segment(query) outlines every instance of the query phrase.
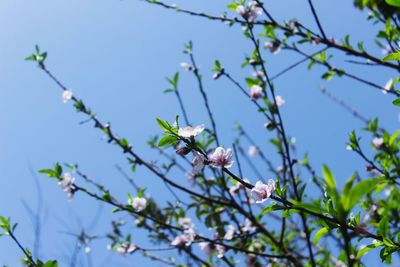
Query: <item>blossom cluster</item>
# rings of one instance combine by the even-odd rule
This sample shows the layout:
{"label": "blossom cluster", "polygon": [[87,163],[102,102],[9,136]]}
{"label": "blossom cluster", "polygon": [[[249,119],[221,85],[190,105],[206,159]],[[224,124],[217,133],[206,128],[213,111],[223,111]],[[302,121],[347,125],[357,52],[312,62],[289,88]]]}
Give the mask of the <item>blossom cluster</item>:
{"label": "blossom cluster", "polygon": [[68,172],[63,174],[62,178],[58,183],[63,190],[67,195],[67,197],[70,201],[72,199],[76,190],[77,190],[75,184],[74,185],[75,179],[76,178],[72,176],[71,173]]}
{"label": "blossom cluster", "polygon": [[190,218],[184,217],[186,218],[180,218],[178,221],[179,226],[183,228],[183,233],[180,235],[176,236],[174,240],[172,240],[171,245],[176,246],[180,246],[184,245],[186,246],[190,246],[195,239],[196,235],[195,226],[192,222]]}
{"label": "blossom cluster", "polygon": [[246,7],[243,5],[238,5],[236,8],[236,12],[244,18],[250,22],[255,22],[258,16],[262,15],[263,11],[262,9],[256,1],[250,1]]}

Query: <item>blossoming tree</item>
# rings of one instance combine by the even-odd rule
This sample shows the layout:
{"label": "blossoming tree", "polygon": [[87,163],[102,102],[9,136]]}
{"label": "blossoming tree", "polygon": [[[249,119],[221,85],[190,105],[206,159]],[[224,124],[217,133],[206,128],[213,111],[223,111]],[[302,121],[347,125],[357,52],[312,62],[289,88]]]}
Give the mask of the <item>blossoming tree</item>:
{"label": "blossoming tree", "polygon": [[[158,137],[149,141],[150,147],[160,152],[164,165],[147,160],[124,138],[118,136],[117,131],[95,114],[89,106],[59,80],[46,63],[47,53],[38,49],[26,59],[36,62],[39,68],[61,88],[63,103],[73,105],[76,111],[85,115],[110,143],[120,148],[133,172],[138,168],[144,168],[161,180],[176,198],[161,204],[151,197],[157,193],[142,187],[133,179],[129,180],[135,190],[122,199],[116,197],[103,185],[83,172],[77,165],[56,163],[53,167],[39,171],[55,180],[71,201],[77,193],[115,208],[113,212],[135,220],[136,229],[124,229],[122,223],[112,222],[113,232],[108,234],[109,249],[124,256],[137,252],[163,265],[180,266],[375,266],[399,264],[400,238],[399,187],[400,161],[398,156],[400,143],[399,132],[390,133],[375,119],[366,119],[344,102],[325,92],[335,102],[365,124],[362,130],[369,134],[374,157],[368,157],[357,130],[350,133],[347,148],[358,155],[364,161],[369,175],[365,177],[356,173],[348,179],[343,188],[339,188],[328,166],[322,166],[321,176],[311,165],[306,155],[302,160],[294,155],[295,144],[288,134],[280,111],[286,100],[277,93],[265,59],[266,55],[292,51],[301,56],[301,60],[282,71],[280,76],[307,61],[310,69],[316,64],[326,69],[322,79],[346,78],[383,92],[380,97],[394,97],[393,104],[400,107],[400,91],[394,89],[399,79],[391,79],[383,86],[370,81],[371,77],[359,76],[344,68],[334,67],[331,63],[330,50],[343,53],[346,61],[371,67],[378,67],[400,71],[400,53],[396,52],[400,39],[400,0],[354,0],[356,8],[370,10],[369,19],[379,26],[375,41],[386,57],[375,56],[364,48],[362,39],[355,46],[347,36],[342,42],[327,36],[312,0],[307,1],[315,21],[316,31],[294,19],[282,22],[275,19],[263,1],[234,1],[227,6],[227,12],[220,16],[202,13],[155,0],[143,0],[152,5],[230,25],[240,25],[244,36],[252,46],[243,64],[247,73],[250,68],[252,75],[243,81],[236,79],[222,62],[215,60],[213,80],[226,79],[255,106],[255,113],[264,117],[267,137],[276,149],[281,166],[276,167],[250,135],[253,130],[237,125],[238,139],[232,144],[219,134],[213,112],[203,85],[203,77],[196,63],[192,42],[187,43],[184,52],[189,59],[180,66],[195,78],[208,116],[201,125],[193,125],[188,117],[185,104],[178,89],[179,73],[168,79],[170,87],[165,93],[173,93],[177,98],[181,111],[174,121],[156,118],[160,129]],[[27,266],[58,266],[57,259],[46,262],[35,258],[18,239],[18,228],[8,218],[0,217],[0,227],[13,239],[24,255],[24,261]],[[251,161],[251,157],[259,157],[270,170],[268,177],[249,177],[241,168],[242,160]],[[144,230],[153,246],[149,249],[133,238],[133,233],[139,229]],[[178,183],[171,173],[172,168],[187,176],[187,183]],[[364,260],[368,251],[379,251],[379,259],[370,264]],[[242,138],[251,143],[247,153],[243,151]],[[90,238],[84,236],[81,243],[89,248]],[[164,257],[156,253],[165,250],[170,251],[170,257]],[[368,246],[360,247],[360,241],[367,241]],[[316,51],[309,53],[310,48]]]}

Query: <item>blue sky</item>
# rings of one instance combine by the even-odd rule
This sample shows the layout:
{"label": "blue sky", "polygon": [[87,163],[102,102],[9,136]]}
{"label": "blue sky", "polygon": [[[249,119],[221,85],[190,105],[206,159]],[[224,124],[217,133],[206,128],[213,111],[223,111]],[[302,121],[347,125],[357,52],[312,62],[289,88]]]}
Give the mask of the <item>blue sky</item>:
{"label": "blue sky", "polygon": [[[161,93],[167,86],[165,77],[181,70],[180,88],[192,122],[209,124],[194,78],[179,68],[179,63],[188,60],[182,53],[184,43],[192,39],[198,64],[204,75],[204,82],[224,145],[229,146],[236,136],[232,129],[235,122],[239,120],[258,142],[268,156],[277,159],[276,152],[269,146],[262,127],[264,120],[238,90],[225,80],[212,81],[210,70],[215,59],[220,59],[225,68],[241,81],[251,71],[240,67],[251,46],[243,37],[240,27],[229,27],[224,24],[187,16],[136,1],[101,0],[39,1],[3,0],[0,4],[0,31],[3,37],[0,46],[0,100],[0,123],[2,127],[0,134],[0,214],[20,223],[16,234],[26,246],[32,247],[33,231],[28,214],[23,205],[23,200],[33,208],[37,206],[37,193],[30,167],[34,170],[50,167],[56,161],[76,163],[92,177],[104,183],[123,200],[127,195],[127,184],[113,166],[118,164],[128,171],[129,166],[119,151],[106,143],[101,134],[88,125],[78,125],[85,118],[75,112],[69,104],[62,104],[60,89],[32,64],[23,60],[37,44],[49,53],[47,66],[105,121],[110,121],[116,132],[130,140],[136,150],[149,159],[158,156],[146,147],[146,141],[160,130],[154,121],[156,117],[172,120],[179,110],[175,97]],[[289,134],[296,137],[300,156],[307,152],[317,171],[323,163],[328,163],[341,184],[356,170],[362,171],[364,164],[357,156],[344,149],[350,130],[362,128],[362,124],[318,92],[322,86],[344,100],[370,118],[378,116],[388,130],[398,129],[398,111],[390,103],[392,98],[376,90],[345,78],[326,82],[319,79],[324,70],[318,67],[310,73],[303,65],[275,81],[278,94],[287,99],[282,111]],[[72,202],[67,202],[64,194],[53,181],[38,174],[47,216],[43,229],[41,255],[45,258],[61,258],[73,245],[72,239],[61,232],[79,230],[80,224],[87,228],[97,211],[99,204],[79,194]],[[353,8],[350,0],[315,1],[327,35],[340,39],[350,33],[353,40],[365,40],[367,49],[380,58],[380,50],[373,46],[373,31],[370,23],[365,20],[366,14]],[[265,2],[279,20],[295,18],[316,29],[305,1],[270,0]],[[342,62],[343,56],[334,53],[338,67],[345,67],[382,85],[395,74],[385,69],[377,68],[355,67]],[[0,263],[18,267],[20,254],[9,238],[0,238]],[[300,58],[296,55],[286,51],[275,56],[265,53],[270,74],[276,73]],[[228,1],[180,1],[179,5],[216,14],[222,14]],[[160,199],[171,199],[170,195],[156,179],[143,170],[134,175],[139,183],[147,187],[150,194],[161,191]],[[97,225],[89,230],[95,235],[109,229],[109,221],[123,216],[110,214],[111,207],[104,207]],[[96,267],[108,257],[107,253],[94,260]],[[95,249],[105,249],[105,242],[99,241]],[[121,262],[119,258],[112,255],[110,261]],[[176,181],[187,182],[183,176]],[[362,141],[369,148],[368,139]],[[121,260],[129,267],[129,260]]]}

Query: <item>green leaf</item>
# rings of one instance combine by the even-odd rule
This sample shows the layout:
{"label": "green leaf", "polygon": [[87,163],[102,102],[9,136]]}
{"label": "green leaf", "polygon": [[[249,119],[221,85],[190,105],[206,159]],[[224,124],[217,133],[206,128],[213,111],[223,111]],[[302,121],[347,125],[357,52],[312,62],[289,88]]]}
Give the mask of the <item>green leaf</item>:
{"label": "green leaf", "polygon": [[388,216],[384,216],[379,223],[378,230],[378,234],[385,238],[388,236],[389,230],[389,218]]}
{"label": "green leaf", "polygon": [[329,189],[335,190],[336,188],[335,178],[330,170],[327,166],[328,165],[323,165],[323,173],[325,180],[326,183]]}
{"label": "green leaf", "polygon": [[214,64],[214,68],[213,66],[212,71],[221,71],[222,67],[222,66],[219,60],[215,60]]}
{"label": "green leaf", "polygon": [[323,213],[324,211],[318,203],[318,205],[314,203],[299,202],[294,200],[292,200],[292,202],[294,205],[294,209],[304,209],[315,212],[316,213]]}
{"label": "green leaf", "polygon": [[397,52],[389,54],[382,59],[383,61],[396,60],[400,60],[400,51],[397,51]]}
{"label": "green leaf", "polygon": [[318,61],[322,62],[326,62],[327,58],[327,53],[328,52],[324,51],[323,52],[314,56],[314,58]]}
{"label": "green leaf", "polygon": [[227,7],[229,10],[236,11],[237,6],[238,6],[241,4],[237,2],[233,2],[235,3],[231,3],[227,5]]}
{"label": "green leaf", "polygon": [[58,265],[57,261],[51,260],[49,261],[48,261],[42,266],[45,267],[58,267]]}
{"label": "green leaf", "polygon": [[332,79],[334,76],[336,72],[331,70],[327,72],[322,75],[322,78],[328,81]]}
{"label": "green leaf", "polygon": [[35,54],[33,54],[25,58],[26,61],[37,61],[37,58]]}
{"label": "green leaf", "polygon": [[168,122],[162,120],[158,118],[156,118],[156,120],[158,124],[163,130],[167,132],[170,131],[171,127]]}
{"label": "green leaf", "polygon": [[385,0],[385,2],[389,5],[396,7],[400,7],[400,0]]}
{"label": "green leaf", "polygon": [[62,169],[61,165],[58,163],[56,163],[54,169],[56,173],[57,177],[61,177],[63,169],[62,171]]}
{"label": "green leaf", "polygon": [[172,89],[166,89],[162,92],[167,93],[169,93],[175,91]]}
{"label": "green leaf", "polygon": [[260,85],[260,80],[255,78],[246,78],[246,83],[248,87],[251,87],[255,85]]}
{"label": "green leaf", "polygon": [[11,231],[10,226],[10,221],[9,219],[2,216],[0,216],[0,228],[1,228],[7,233],[9,233]]}
{"label": "green leaf", "polygon": [[41,169],[43,170],[39,170],[39,173],[47,174],[48,177],[52,178],[57,177],[57,176],[54,170],[50,169]]}
{"label": "green leaf", "polygon": [[347,213],[347,211],[352,208],[349,208],[351,199],[351,191],[356,175],[354,174],[348,179],[343,189],[342,195],[341,196],[341,200],[344,211],[346,211]]}
{"label": "green leaf", "polygon": [[369,251],[382,245],[384,244],[381,242],[375,242],[377,243],[373,243],[365,247],[358,251],[356,258],[359,259],[365,254]]}
{"label": "green leaf", "polygon": [[173,144],[177,141],[177,138],[174,136],[166,135],[158,142],[158,146],[160,147],[167,146]]}
{"label": "green leaf", "polygon": [[349,190],[347,195],[343,194],[342,195],[342,202],[344,210],[347,211],[351,210],[361,199],[363,196],[375,190],[378,183],[381,182],[381,179],[373,178],[375,179],[366,179],[360,182],[354,186]]}
{"label": "green leaf", "polygon": [[129,141],[127,139],[123,138],[122,137],[121,141],[120,141],[122,146],[126,148],[127,148],[131,145],[129,145]]}
{"label": "green leaf", "polygon": [[270,206],[268,206],[265,208],[263,210],[260,214],[260,216],[262,216],[272,211],[279,210],[285,210],[285,207],[280,206],[275,203],[274,203]]}
{"label": "green leaf", "polygon": [[322,228],[315,234],[314,239],[314,244],[318,244],[318,242],[320,239],[321,238],[329,232],[329,229],[325,227],[323,228]]}
{"label": "green leaf", "polygon": [[400,107],[400,98],[398,98],[394,100],[393,101],[392,103],[397,106]]}
{"label": "green leaf", "polygon": [[138,197],[140,198],[143,197],[144,193],[146,189],[147,188],[143,188],[139,190],[137,196]]}
{"label": "green leaf", "polygon": [[176,90],[178,84],[179,78],[179,72],[176,72],[173,78],[173,82]]}

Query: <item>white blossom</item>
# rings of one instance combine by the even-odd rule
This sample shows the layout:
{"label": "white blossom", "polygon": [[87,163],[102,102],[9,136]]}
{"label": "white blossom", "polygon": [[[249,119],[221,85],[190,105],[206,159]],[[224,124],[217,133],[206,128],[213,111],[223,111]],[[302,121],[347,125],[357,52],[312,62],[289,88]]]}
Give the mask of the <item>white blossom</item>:
{"label": "white blossom", "polygon": [[254,157],[258,155],[259,153],[259,151],[257,147],[255,146],[250,146],[248,150],[248,154],[249,156]]}
{"label": "white blossom", "polygon": [[85,246],[84,251],[87,255],[88,254],[91,252],[91,248],[89,246]]}
{"label": "white blossom", "polygon": [[127,256],[125,255],[130,254],[132,253],[137,249],[136,245],[130,243],[128,244],[122,244],[118,247],[116,249],[117,253],[119,253],[120,255]]}
{"label": "white blossom", "polygon": [[238,5],[236,8],[236,12],[240,15],[247,20],[251,22],[255,22],[258,16],[262,15],[263,12],[261,7],[260,7],[256,1],[250,1],[247,6],[247,9],[246,7],[242,5]]}
{"label": "white blossom", "polygon": [[262,97],[262,87],[258,85],[253,85],[250,89],[250,95],[252,100],[256,100]]}
{"label": "white blossom", "polygon": [[372,141],[373,146],[378,149],[381,148],[384,143],[384,139],[381,137],[374,137]]}
{"label": "white blossom", "polygon": [[271,195],[275,189],[275,183],[271,178],[268,182],[268,184],[264,184],[262,181],[258,181],[255,185],[253,189],[251,190],[251,194],[256,203],[262,203],[268,199]]}
{"label": "white blossom", "polygon": [[192,126],[188,126],[183,128],[179,128],[178,133],[178,135],[184,138],[189,138],[194,137],[198,135],[205,129],[205,127],[204,123],[193,128]]}
{"label": "white blossom", "polygon": [[184,233],[176,237],[171,243],[171,245],[176,246],[181,246],[183,245],[190,246],[193,241],[194,241],[196,234],[194,229],[193,228],[189,228],[184,231]]}
{"label": "white blossom", "polygon": [[264,45],[265,50],[266,49],[270,49],[268,50],[273,54],[277,54],[281,51],[281,47],[280,42],[276,41],[266,41]]}
{"label": "white blossom", "polygon": [[225,150],[225,149],[221,147],[217,147],[213,153],[209,157],[211,167],[212,166],[216,168],[218,167],[225,168],[229,168],[233,165],[233,161],[231,160],[233,152],[232,149],[229,149]]}
{"label": "white blossom", "polygon": [[76,188],[74,184],[75,178],[68,172],[66,173],[64,173],[62,178],[58,183],[65,193],[67,194],[67,198],[70,200],[72,199],[76,190]]}
{"label": "white blossom", "polygon": [[224,255],[226,251],[226,247],[222,245],[218,244],[216,246],[217,253],[217,257],[220,258],[224,257]]}
{"label": "white blossom", "polygon": [[72,91],[70,90],[64,90],[62,94],[62,98],[64,103],[66,103],[72,99],[73,95]]}
{"label": "white blossom", "polygon": [[184,68],[185,71],[189,71],[188,72],[193,70],[193,66],[188,63],[184,62],[180,63],[180,65],[183,69]]}
{"label": "white blossom", "polygon": [[320,39],[314,38],[312,38],[311,42],[312,46],[316,46],[320,43]]}
{"label": "white blossom", "polygon": [[227,230],[224,236],[224,239],[227,240],[232,240],[234,236],[235,232],[235,227],[232,225],[228,225]]}
{"label": "white blossom", "polygon": [[184,229],[187,229],[194,228],[194,224],[193,224],[191,219],[187,217],[183,218],[179,218],[178,220],[178,224]]}
{"label": "white blossom", "polygon": [[148,201],[144,198],[140,197],[137,197],[132,200],[132,205],[133,209],[137,212],[141,212],[142,211],[146,208],[147,202]]}
{"label": "white blossom", "polygon": [[251,21],[255,21],[258,16],[262,15],[263,12],[261,7],[260,7],[256,1],[251,1],[248,3],[248,7],[250,14],[250,19]]}
{"label": "white blossom", "polygon": [[240,229],[244,232],[250,232],[256,229],[255,226],[254,227],[252,223],[247,217],[245,221],[245,222],[242,228]]}
{"label": "white blossom", "polygon": [[386,94],[393,89],[394,85],[394,81],[391,77],[386,83],[382,90],[382,93]]}
{"label": "white blossom", "polygon": [[246,10],[244,6],[243,5],[239,5],[236,7],[236,11],[239,15],[244,16],[246,12]]}
{"label": "white blossom", "polygon": [[254,77],[263,79],[264,77],[264,73],[262,71],[258,70],[253,72],[252,71],[252,76]]}
{"label": "white blossom", "polygon": [[277,107],[280,107],[285,104],[286,101],[279,95],[275,97],[275,100]]}
{"label": "white blossom", "polygon": [[230,187],[229,191],[231,195],[236,195],[239,190],[244,188],[243,184],[239,182],[236,183],[236,184]]}

